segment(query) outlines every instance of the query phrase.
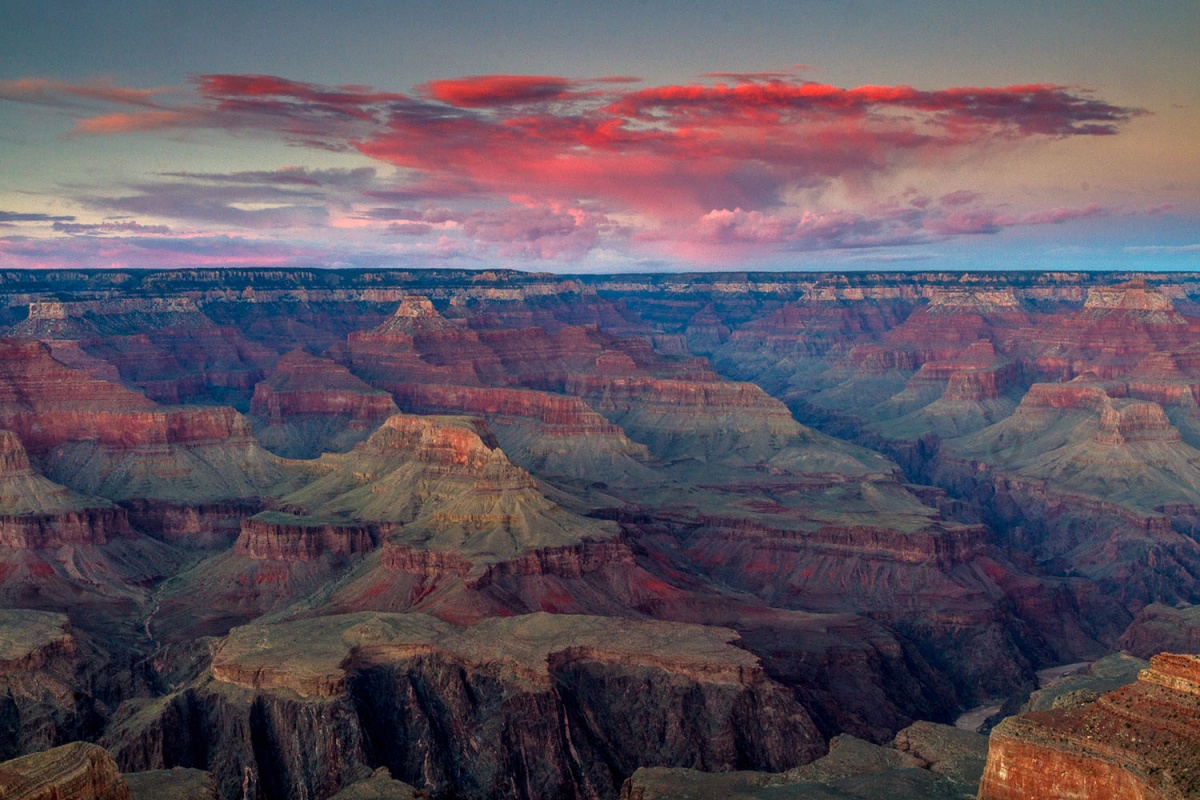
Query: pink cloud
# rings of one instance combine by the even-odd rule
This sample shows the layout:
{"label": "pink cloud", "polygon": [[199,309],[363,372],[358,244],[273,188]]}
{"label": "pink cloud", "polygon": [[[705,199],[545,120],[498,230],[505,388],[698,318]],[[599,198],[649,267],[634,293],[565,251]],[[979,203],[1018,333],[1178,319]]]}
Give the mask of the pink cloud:
{"label": "pink cloud", "polygon": [[90,117],[77,123],[72,132],[78,134],[101,135],[112,135],[155,130],[171,127],[178,127],[188,123],[191,115],[181,111],[164,110],[160,111],[118,112]]}
{"label": "pink cloud", "polygon": [[44,105],[64,105],[73,100],[82,100],[98,101],[123,105],[154,106],[159,103],[155,98],[165,93],[164,89],[133,89],[116,86],[110,80],[96,80],[77,83],[41,78],[26,78],[0,81],[0,99]]}
{"label": "pink cloud", "polygon": [[[373,172],[356,177],[303,170],[212,175],[174,173],[181,183],[143,184],[126,196],[86,197],[83,202],[104,210],[255,228],[327,225],[332,215],[394,234],[423,235],[434,220],[387,215],[383,207],[445,203],[461,237],[503,254],[531,258],[575,258],[612,236],[654,241],[693,236],[708,246],[859,247],[945,236],[992,233],[1017,225],[1051,224],[1105,212],[1098,209],[1052,209],[1016,215],[983,205],[981,194],[964,188],[936,201],[914,190],[902,207],[795,209],[787,201],[799,190],[821,190],[839,181],[869,197],[872,187],[907,167],[933,168],[1012,143],[1112,134],[1143,111],[1107,103],[1085,89],[1049,84],[921,90],[906,85],[842,87],[800,79],[797,69],[777,72],[713,73],[702,83],[631,88],[627,77],[576,79],[557,76],[489,75],[433,80],[406,94],[357,85],[327,86],[268,75],[202,75],[194,78],[192,95],[166,104],[162,90],[125,89],[107,84],[38,83],[36,78],[0,83],[0,97],[35,103],[68,96],[118,106],[78,119],[75,133],[103,135],[176,128],[205,128],[258,133],[299,145],[359,153],[404,171],[392,186],[382,186]],[[616,227],[616,214],[632,221]]]}
{"label": "pink cloud", "polygon": [[421,93],[435,100],[455,106],[471,108],[512,105],[563,99],[576,94],[572,90],[578,83],[560,77],[548,76],[488,75],[454,79],[434,80],[419,88]]}

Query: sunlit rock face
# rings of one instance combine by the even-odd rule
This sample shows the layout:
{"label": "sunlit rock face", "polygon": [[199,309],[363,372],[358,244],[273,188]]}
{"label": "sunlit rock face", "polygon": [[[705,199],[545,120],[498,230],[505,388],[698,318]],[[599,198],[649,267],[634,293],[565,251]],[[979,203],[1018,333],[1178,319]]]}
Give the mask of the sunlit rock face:
{"label": "sunlit rock face", "polygon": [[1196,759],[1200,721],[1200,656],[1162,654],[1153,657],[1133,685],[1103,695],[1079,707],[1037,712],[1007,719],[992,732],[987,763],[979,791],[980,800],[1071,797],[1170,799],[1195,797],[1200,790],[1200,764]]}

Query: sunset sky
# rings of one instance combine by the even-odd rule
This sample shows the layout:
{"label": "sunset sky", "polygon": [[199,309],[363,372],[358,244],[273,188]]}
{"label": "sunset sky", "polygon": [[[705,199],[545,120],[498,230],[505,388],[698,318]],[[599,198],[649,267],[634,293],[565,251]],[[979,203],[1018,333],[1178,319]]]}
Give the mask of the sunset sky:
{"label": "sunset sky", "polygon": [[1200,1],[1177,2],[752,2],[406,2],[342,3],[0,2],[0,267],[324,266],[509,268],[565,272],[761,269],[1200,269]]}

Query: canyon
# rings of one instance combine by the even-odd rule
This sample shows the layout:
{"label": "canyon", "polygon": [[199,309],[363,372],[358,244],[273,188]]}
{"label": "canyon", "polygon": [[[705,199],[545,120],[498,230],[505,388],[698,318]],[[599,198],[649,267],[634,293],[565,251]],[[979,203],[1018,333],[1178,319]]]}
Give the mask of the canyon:
{"label": "canyon", "polygon": [[[491,270],[233,270],[0,272],[0,784],[30,796],[269,798],[394,797],[470,798],[897,797],[1194,797],[1200,605],[1200,275],[1127,273],[797,273],[561,276]],[[1048,671],[1092,663],[1090,687],[1051,693]],[[997,708],[977,731],[952,727],[965,712]],[[1149,660],[1143,670],[1105,671],[1113,658]]]}

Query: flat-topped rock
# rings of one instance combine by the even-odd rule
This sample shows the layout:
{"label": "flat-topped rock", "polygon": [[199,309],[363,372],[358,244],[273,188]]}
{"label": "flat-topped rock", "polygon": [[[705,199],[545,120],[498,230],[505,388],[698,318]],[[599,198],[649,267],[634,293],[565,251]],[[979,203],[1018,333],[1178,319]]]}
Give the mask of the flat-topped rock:
{"label": "flat-topped rock", "polygon": [[328,696],[344,692],[348,673],[363,666],[396,662],[417,655],[439,653],[472,669],[494,667],[522,680],[545,685],[552,671],[579,659],[655,668],[707,683],[757,684],[765,679],[757,657],[735,646],[739,636],[729,629],[688,624],[540,613],[513,617],[487,619],[464,629],[423,614],[392,614],[363,612],[276,624],[247,626],[233,630],[213,659],[212,674],[218,680],[253,689],[288,688],[305,697]]}
{"label": "flat-topped rock", "polygon": [[[370,776],[354,783],[334,795],[330,800],[417,800],[426,796],[417,792],[411,785],[393,778],[386,767],[381,767]],[[133,800],[140,800],[136,796]]]}
{"label": "flat-topped rock", "polygon": [[[973,796],[986,751],[986,737],[930,723],[917,723],[899,734],[894,747],[876,745],[844,734],[831,740],[829,754],[811,763],[779,774],[750,771],[714,773],[688,769],[640,768],[622,787],[621,800],[876,800],[967,800]],[[915,755],[911,750],[917,749],[924,755]],[[911,730],[911,739],[902,737]]]}

